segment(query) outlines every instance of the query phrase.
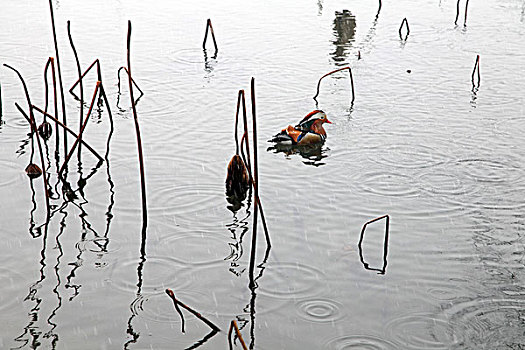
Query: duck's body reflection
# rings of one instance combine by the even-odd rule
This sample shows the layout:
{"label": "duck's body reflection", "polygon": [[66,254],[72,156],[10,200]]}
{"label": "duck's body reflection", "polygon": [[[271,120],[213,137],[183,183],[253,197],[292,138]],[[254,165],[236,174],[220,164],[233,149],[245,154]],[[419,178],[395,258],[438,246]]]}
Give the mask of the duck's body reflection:
{"label": "duck's body reflection", "polygon": [[304,158],[303,163],[307,165],[320,166],[326,163],[322,160],[328,157],[329,148],[325,147],[323,143],[319,144],[309,145],[300,146],[294,145],[288,145],[276,144],[268,148],[267,147],[267,151],[271,151],[275,153],[283,153],[288,158],[293,155],[297,154]]}

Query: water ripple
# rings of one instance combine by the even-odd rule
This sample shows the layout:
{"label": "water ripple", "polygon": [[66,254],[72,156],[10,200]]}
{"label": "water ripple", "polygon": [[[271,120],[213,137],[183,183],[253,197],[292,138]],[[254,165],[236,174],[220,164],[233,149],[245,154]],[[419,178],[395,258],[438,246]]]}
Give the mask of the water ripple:
{"label": "water ripple", "polygon": [[464,336],[466,344],[470,346],[478,345],[488,349],[500,348],[504,344],[525,344],[525,335],[523,331],[525,326],[525,299],[521,298],[479,298],[461,303],[454,304],[443,312],[450,320],[451,326]]}
{"label": "water ripple", "polygon": [[2,187],[10,185],[17,181],[19,177],[17,175],[23,173],[23,169],[18,168],[16,163],[11,161],[7,161],[6,159],[0,159],[0,167],[2,170],[3,175],[0,179],[0,187]]}
{"label": "water ripple", "polygon": [[405,315],[394,319],[389,322],[386,327],[386,331],[390,339],[394,339],[397,343],[402,344],[403,349],[412,349],[417,350],[424,349],[447,350],[461,343],[457,337],[455,329],[451,327],[446,319],[440,318],[436,318],[436,315],[420,313]]}
{"label": "water ripple", "polygon": [[261,283],[260,289],[260,293],[269,296],[280,299],[294,299],[304,297],[309,297],[321,294],[324,288],[324,281],[326,277],[323,272],[312,267],[296,263],[282,263],[272,264],[270,263],[267,267],[264,278],[264,283]]}
{"label": "water ripple", "polygon": [[367,172],[361,174],[361,178],[356,185],[366,192],[384,196],[407,197],[417,196],[419,192],[417,188],[414,185],[412,177],[404,174],[390,171],[384,171],[380,172]]}
{"label": "water ripple", "polygon": [[[164,291],[160,292],[147,294],[141,294],[131,303],[130,308],[133,314],[145,319],[156,322],[177,324],[181,324],[181,319],[174,306],[172,301]],[[192,306],[192,304],[187,302],[188,296],[184,291],[176,295],[178,299]],[[196,319],[193,316],[187,319],[191,322]]]}
{"label": "water ripple", "polygon": [[324,347],[326,349],[342,350],[349,349],[380,350],[385,350],[398,349],[398,347],[393,343],[377,337],[369,335],[350,335],[336,338],[329,341]]}
{"label": "water ripple", "polygon": [[179,234],[179,233],[162,238],[159,242],[160,246],[175,247],[175,252],[171,254],[172,259],[182,264],[186,264],[194,266],[201,265],[210,265],[223,262],[229,251],[228,245],[225,241],[226,237],[221,238],[218,234],[209,232],[192,232]]}
{"label": "water ripple", "polygon": [[404,144],[388,145],[378,156],[373,158],[373,160],[380,164],[390,167],[395,167],[413,169],[429,168],[447,161],[448,159],[447,155],[438,149],[422,145]]}
{"label": "water ripple", "polygon": [[482,158],[467,158],[456,161],[456,164],[464,174],[467,177],[478,182],[500,183],[509,182],[514,182],[521,178],[524,175],[519,166],[501,161]]}
{"label": "water ripple", "polygon": [[[142,288],[142,292],[149,292],[164,291],[166,287],[175,288],[173,287],[182,288],[190,284],[190,280],[184,279],[181,275],[181,271],[188,268],[171,258],[151,256],[144,262],[143,270],[141,270]],[[107,281],[111,286],[118,290],[128,293],[136,293],[139,283],[137,273],[140,267],[138,258],[130,259],[123,261],[116,261],[110,269],[110,275]]]}
{"label": "water ripple", "polygon": [[21,302],[18,296],[21,289],[24,285],[25,279],[23,274],[16,272],[14,269],[6,267],[0,267],[0,279],[2,282],[2,293],[0,293],[0,311],[3,316],[9,315],[10,312],[14,311]]}
{"label": "water ripple", "polygon": [[314,322],[318,322],[322,323],[329,322],[334,322],[343,318],[346,316],[343,305],[337,302],[327,299],[312,299],[308,300],[304,300],[296,303],[296,309],[301,317],[306,320]]}

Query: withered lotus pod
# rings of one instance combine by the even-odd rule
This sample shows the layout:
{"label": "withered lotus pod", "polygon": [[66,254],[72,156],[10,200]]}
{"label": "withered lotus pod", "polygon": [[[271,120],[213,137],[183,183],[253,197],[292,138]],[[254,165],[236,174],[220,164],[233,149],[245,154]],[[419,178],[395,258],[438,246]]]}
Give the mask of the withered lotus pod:
{"label": "withered lotus pod", "polygon": [[226,195],[229,197],[233,197],[238,200],[243,201],[246,197],[246,193],[249,188],[250,184],[248,172],[246,167],[241,157],[236,154],[232,158],[228,165],[227,171],[226,186]]}
{"label": "withered lotus pod", "polygon": [[52,133],[52,129],[51,124],[47,122],[43,122],[38,128],[39,135],[44,139],[47,140],[49,139]]}
{"label": "withered lotus pod", "polygon": [[32,179],[37,178],[42,174],[42,170],[35,164],[34,163],[30,163],[26,168],[25,170],[28,176]]}

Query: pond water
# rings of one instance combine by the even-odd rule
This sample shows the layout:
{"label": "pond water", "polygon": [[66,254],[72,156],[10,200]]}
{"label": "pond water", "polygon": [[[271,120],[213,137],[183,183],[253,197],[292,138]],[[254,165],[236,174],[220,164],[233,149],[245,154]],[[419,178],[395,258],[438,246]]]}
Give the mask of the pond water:
{"label": "pond water", "polygon": [[[229,322],[236,320],[249,349],[525,349],[525,98],[525,0],[470,1],[464,26],[465,1],[461,1],[457,26],[455,0],[385,1],[379,13],[376,0],[207,2],[53,1],[68,123],[78,132],[80,105],[68,91],[79,76],[66,29],[68,19],[82,70],[98,58],[115,128],[111,135],[107,106],[98,107],[85,129],[84,139],[106,159],[102,164],[83,146],[81,160],[74,154],[65,175],[72,191],[56,175],[65,157],[60,130],[59,163],[55,159],[55,129],[46,146],[52,214],[47,224],[42,176],[31,181],[24,172],[31,155],[29,127],[13,103],[28,107],[17,74],[2,65],[0,72],[2,111],[0,126],[0,349],[227,349]],[[259,192],[273,246],[267,251],[262,226],[258,225],[256,288],[249,288],[249,269],[254,209],[251,196],[238,211],[231,211],[225,195],[226,166],[235,152],[234,121],[238,89],[250,90],[250,78],[255,78],[258,125]],[[0,12],[0,62],[17,68],[26,81],[34,106],[45,106],[43,66],[55,55],[48,1],[6,1]],[[324,124],[329,137],[322,147],[306,152],[278,152],[266,141],[285,126],[296,123],[315,108],[323,109],[334,124]],[[131,59],[133,77],[144,93],[137,104],[145,161],[148,225],[143,231],[141,192],[134,124],[127,81],[119,92],[117,70],[126,64],[127,19],[132,20]],[[222,331],[212,335],[208,326],[184,310],[186,331],[165,289],[172,288],[178,299],[217,325]],[[351,66],[356,93],[353,105],[347,70],[323,78],[317,105],[313,98],[319,77],[344,66]],[[211,40],[203,53],[202,45],[207,17],[212,19],[219,50],[215,54]],[[93,71],[84,78],[85,113],[95,87],[96,75]],[[363,224],[385,214],[389,219],[388,234],[385,238],[386,218],[369,224],[361,236]],[[471,78],[477,54],[480,58],[480,82]],[[398,29],[406,17],[410,32]],[[48,111],[55,113],[51,97]],[[33,160],[40,165],[38,151]]]}

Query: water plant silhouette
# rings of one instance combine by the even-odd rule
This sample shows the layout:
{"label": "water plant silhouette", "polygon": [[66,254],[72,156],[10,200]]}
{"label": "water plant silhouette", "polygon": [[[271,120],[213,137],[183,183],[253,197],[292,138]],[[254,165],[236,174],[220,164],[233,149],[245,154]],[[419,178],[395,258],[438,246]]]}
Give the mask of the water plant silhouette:
{"label": "water plant silhouette", "polygon": [[[62,78],[60,62],[58,46],[56,32],[54,16],[53,9],[52,0],[49,0],[49,5],[51,22],[53,39],[54,43],[56,60],[57,64],[58,77],[60,90],[61,101],[62,111],[62,121],[64,125],[67,125],[66,109]],[[64,153],[67,152],[68,147],[67,138],[67,134],[64,129]]]}
{"label": "water plant silhouette", "polygon": [[[469,0],[466,0],[465,5],[464,23],[464,27],[466,27],[467,18],[468,10]],[[460,0],[457,0],[456,12],[456,16],[454,24],[457,25],[458,17],[459,19],[460,5]]]}
{"label": "water plant silhouette", "polygon": [[[371,220],[370,220],[363,225],[360,235],[358,246],[360,260],[364,268],[368,270],[376,271],[380,274],[384,275],[386,273],[387,261],[388,248],[389,232],[389,228],[390,220],[389,215],[384,215]],[[370,267],[368,263],[365,262],[363,255],[363,250],[362,245],[364,238],[366,229],[368,225],[383,219],[386,219],[385,225],[385,229],[383,245],[383,264],[381,268],[374,268]]]}
{"label": "water plant silhouette", "polygon": [[33,133],[37,139],[37,143],[41,161],[41,169],[43,174],[44,190],[45,194],[47,215],[47,219],[49,219],[50,212],[50,208],[48,188],[48,184],[47,179],[46,170],[42,148],[39,135],[36,124],[33,111],[31,107],[32,106],[31,101],[27,87],[25,82],[22,76],[19,71],[12,67],[4,63],[4,66],[12,70],[16,73],[20,80],[22,84],[26,98],[29,110],[29,119],[25,113],[23,113],[29,121],[29,123]]}
{"label": "water plant silhouette", "polygon": [[[400,40],[406,42],[407,39],[409,34],[410,34],[410,30],[407,18],[405,17],[402,21],[398,31],[399,33]],[[402,31],[404,24],[406,28],[406,33],[404,37],[404,39],[402,35]]]}
{"label": "water plant silhouette", "polygon": [[217,56],[218,50],[217,42],[216,41],[212,24],[211,19],[207,19],[206,29],[202,46],[204,51],[206,50],[206,43],[208,35],[208,29],[211,33],[211,35],[215,49],[215,52],[213,57],[211,58],[215,58]]}
{"label": "water plant silhouette", "polygon": [[[472,73],[471,77],[472,85],[473,89],[474,87],[479,88],[481,80],[480,73],[480,68],[479,64],[480,60],[480,55],[477,55],[476,58],[474,67]],[[475,81],[475,75],[477,72],[477,84]]]}
{"label": "water plant silhouette", "polygon": [[[82,76],[81,67],[78,55],[75,47],[73,41],[71,33],[70,25],[70,21],[68,19],[67,24],[67,31],[70,44],[75,58],[78,76],[79,76],[80,95],[79,108],[79,137],[82,138],[82,131],[84,122],[83,117],[84,93],[82,80]],[[79,144],[78,149],[78,159],[80,162],[81,156],[81,144]]]}
{"label": "water plant silhouette", "polygon": [[233,350],[233,348],[231,336],[234,330],[235,330],[235,334],[237,338],[241,344],[243,349],[248,350],[247,349],[246,345],[235,320],[232,320],[230,324],[229,333],[228,331],[228,336],[229,350]]}
{"label": "water plant silhouette", "polygon": [[340,68],[330,72],[322,76],[319,80],[317,86],[317,91],[314,97],[313,98],[316,102],[317,105],[317,98],[320,92],[320,85],[322,80],[326,77],[337,72],[345,70],[348,70],[350,79],[351,89],[352,94],[351,105],[353,105],[355,99],[354,82],[351,67],[347,66],[346,67]]}
{"label": "water plant silhouette", "polygon": [[97,83],[93,95],[90,106],[87,113],[86,117],[81,125],[79,133],[74,143],[66,157],[62,166],[58,173],[59,178],[67,166],[67,165],[76,147],[80,142],[81,138],[82,140],[82,135],[86,127],[92,112],[95,101],[101,85],[101,81],[97,81]]}

